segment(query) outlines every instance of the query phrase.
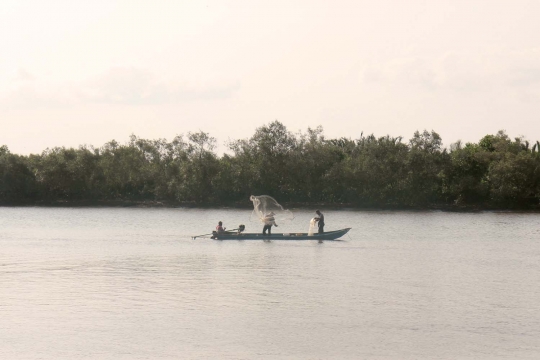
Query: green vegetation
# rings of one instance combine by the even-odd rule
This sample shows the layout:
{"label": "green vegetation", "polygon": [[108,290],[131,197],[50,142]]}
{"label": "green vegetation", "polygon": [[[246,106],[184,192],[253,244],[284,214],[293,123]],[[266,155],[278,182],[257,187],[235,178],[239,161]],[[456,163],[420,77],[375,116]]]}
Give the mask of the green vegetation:
{"label": "green vegetation", "polygon": [[39,204],[129,201],[138,202],[160,201],[169,204],[211,204],[218,205],[248,203],[250,194],[270,194],[284,203],[307,203],[344,204],[361,207],[394,208],[466,207],[512,209],[537,209],[540,203],[540,142],[531,145],[522,138],[511,139],[503,132],[483,137],[478,143],[454,143],[447,149],[443,148],[440,136],[434,132],[417,132],[407,143],[400,137],[361,136],[357,139],[325,139],[321,128],[308,129],[306,133],[291,134],[281,122],[276,121],[257,129],[252,138],[232,141],[228,145],[229,151],[222,156],[215,154],[216,140],[205,132],[189,133],[186,138],[178,136],[168,143],[165,139],[147,140],[132,136],[127,144],[120,144],[113,140],[100,148],[89,147],[48,149],[39,155],[22,156],[10,153],[6,146],[0,147],[0,204]]}

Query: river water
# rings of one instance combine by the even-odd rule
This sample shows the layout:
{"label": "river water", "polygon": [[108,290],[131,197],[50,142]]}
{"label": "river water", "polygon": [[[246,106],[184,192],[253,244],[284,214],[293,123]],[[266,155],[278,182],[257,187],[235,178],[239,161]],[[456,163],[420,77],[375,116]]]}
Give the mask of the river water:
{"label": "river water", "polygon": [[[0,359],[540,359],[540,214],[487,212],[479,213],[325,211],[326,231],[352,226],[351,232],[340,241],[319,243],[315,241],[217,241],[201,238],[192,241],[191,236],[210,232],[221,219],[229,229],[245,223],[247,232],[260,231],[261,226],[249,222],[250,211],[227,209],[43,208],[0,208]],[[294,221],[282,224],[273,231],[307,232],[312,211],[297,210]]]}

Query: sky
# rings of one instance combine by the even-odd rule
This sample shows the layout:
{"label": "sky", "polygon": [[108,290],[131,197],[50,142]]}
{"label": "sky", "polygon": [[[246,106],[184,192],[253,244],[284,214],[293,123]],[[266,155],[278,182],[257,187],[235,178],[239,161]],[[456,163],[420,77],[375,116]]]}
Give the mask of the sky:
{"label": "sky", "polygon": [[353,139],[368,134],[411,137],[416,130],[433,130],[440,134],[446,147],[457,140],[477,142],[483,136],[504,129],[511,137],[522,136],[534,142],[540,138],[540,1],[510,0],[362,1],[275,0],[271,1],[157,0],[2,0],[0,7],[0,144],[19,154],[39,153],[54,146],[77,147],[83,144],[99,146],[113,139],[123,144],[133,134],[146,139],[172,139],[177,135],[203,131],[216,138],[222,152],[227,141],[251,137],[257,128],[278,119],[293,133],[322,126],[327,138],[347,137]]}

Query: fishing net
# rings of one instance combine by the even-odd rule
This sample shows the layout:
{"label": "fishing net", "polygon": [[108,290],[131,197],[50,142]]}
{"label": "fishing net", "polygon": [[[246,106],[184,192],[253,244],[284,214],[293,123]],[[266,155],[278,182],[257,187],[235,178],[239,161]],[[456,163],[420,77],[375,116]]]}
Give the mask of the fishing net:
{"label": "fishing net", "polygon": [[250,218],[251,222],[256,222],[265,223],[265,218],[268,218],[270,216],[274,218],[277,223],[290,221],[294,219],[294,216],[292,212],[283,208],[275,199],[270,196],[266,195],[254,196],[249,197],[253,204],[254,208]]}
{"label": "fishing net", "polygon": [[312,236],[315,232],[317,228],[317,222],[316,218],[312,218],[310,221],[310,224],[308,232],[308,236]]}

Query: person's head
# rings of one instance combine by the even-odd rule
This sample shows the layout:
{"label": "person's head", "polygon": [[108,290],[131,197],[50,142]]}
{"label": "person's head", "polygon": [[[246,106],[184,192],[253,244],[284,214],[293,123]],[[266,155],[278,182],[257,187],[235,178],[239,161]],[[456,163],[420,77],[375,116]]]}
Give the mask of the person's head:
{"label": "person's head", "polygon": [[320,215],[320,211],[318,210],[316,210],[315,213],[319,215]]}
{"label": "person's head", "polygon": [[222,221],[219,221],[218,224],[219,225],[221,226],[222,225]]}

